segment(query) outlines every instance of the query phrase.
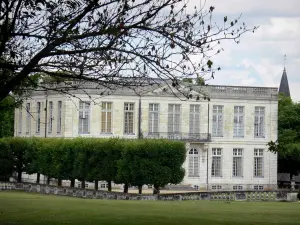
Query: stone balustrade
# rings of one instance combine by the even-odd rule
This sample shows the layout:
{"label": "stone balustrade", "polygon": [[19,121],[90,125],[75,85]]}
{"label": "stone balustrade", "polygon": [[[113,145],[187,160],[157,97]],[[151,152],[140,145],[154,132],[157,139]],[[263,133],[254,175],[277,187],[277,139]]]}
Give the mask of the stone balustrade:
{"label": "stone balustrade", "polygon": [[38,184],[24,183],[20,183],[0,182],[0,190],[22,190],[26,192],[30,192],[44,194],[50,194],[55,195],[76,197],[96,199],[133,200],[155,200],[170,201],[193,200],[204,200],[227,201],[298,201],[296,192],[280,191],[232,191],[210,192],[194,192],[182,193],[162,194],[158,195],[148,194],[141,194],[143,195],[136,194],[116,192],[111,192],[100,190],[85,189],[65,187],[60,187]]}

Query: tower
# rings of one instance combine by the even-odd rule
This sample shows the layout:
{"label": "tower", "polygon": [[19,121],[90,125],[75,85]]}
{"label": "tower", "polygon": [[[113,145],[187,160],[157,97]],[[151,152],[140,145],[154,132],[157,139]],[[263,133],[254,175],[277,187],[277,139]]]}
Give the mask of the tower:
{"label": "tower", "polygon": [[279,89],[279,93],[283,93],[285,96],[290,97],[290,93],[288,81],[287,76],[286,69],[284,65],[283,75],[282,73],[282,75]]}

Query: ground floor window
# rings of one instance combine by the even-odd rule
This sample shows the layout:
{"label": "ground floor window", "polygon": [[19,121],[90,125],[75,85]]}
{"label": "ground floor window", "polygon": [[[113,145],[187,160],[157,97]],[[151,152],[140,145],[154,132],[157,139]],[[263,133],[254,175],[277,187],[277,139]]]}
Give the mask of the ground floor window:
{"label": "ground floor window", "polygon": [[199,177],[199,154],[198,150],[194,149],[191,149],[189,152],[189,163],[188,161],[189,165],[188,176],[191,177]]}

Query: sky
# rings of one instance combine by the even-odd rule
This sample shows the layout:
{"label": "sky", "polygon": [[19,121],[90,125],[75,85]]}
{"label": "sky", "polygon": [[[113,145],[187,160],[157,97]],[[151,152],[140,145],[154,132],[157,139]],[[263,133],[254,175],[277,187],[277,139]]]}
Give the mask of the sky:
{"label": "sky", "polygon": [[[212,6],[216,7],[212,16],[216,18],[222,18],[227,15],[230,18],[235,18],[242,13],[241,20],[245,22],[247,26],[260,26],[258,30],[254,33],[246,33],[241,38],[241,42],[237,44],[231,41],[226,41],[221,44],[225,51],[213,58],[214,64],[220,65],[222,69],[215,74],[215,79],[207,81],[209,84],[230,85],[253,86],[280,87],[279,86],[284,66],[284,56],[286,53],[286,61],[285,65],[287,73],[290,88],[291,96],[294,101],[300,101],[300,0],[206,0],[206,7]],[[201,0],[190,0],[189,4],[199,6]]]}

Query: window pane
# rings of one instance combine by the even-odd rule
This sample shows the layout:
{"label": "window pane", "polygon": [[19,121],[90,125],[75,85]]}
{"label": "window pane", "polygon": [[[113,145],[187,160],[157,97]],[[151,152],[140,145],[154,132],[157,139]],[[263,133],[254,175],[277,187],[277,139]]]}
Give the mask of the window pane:
{"label": "window pane", "polygon": [[213,108],[213,117],[212,132],[212,136],[217,137],[222,137],[223,135],[223,106],[218,105],[214,105]]}
{"label": "window pane", "polygon": [[180,109],[180,105],[170,104],[169,103],[168,110],[168,132],[171,133],[179,133],[180,131],[180,127],[181,125],[180,120],[181,116]]}
{"label": "window pane", "polygon": [[81,101],[79,104],[79,133],[89,133],[89,123],[90,117],[89,119],[90,113],[90,103]]}

